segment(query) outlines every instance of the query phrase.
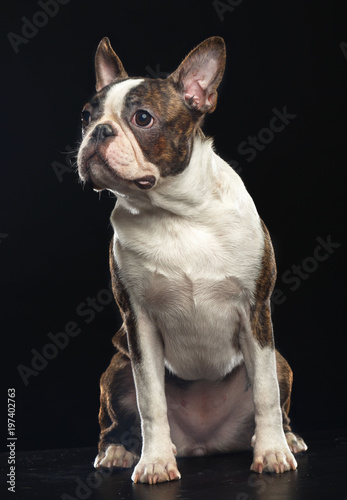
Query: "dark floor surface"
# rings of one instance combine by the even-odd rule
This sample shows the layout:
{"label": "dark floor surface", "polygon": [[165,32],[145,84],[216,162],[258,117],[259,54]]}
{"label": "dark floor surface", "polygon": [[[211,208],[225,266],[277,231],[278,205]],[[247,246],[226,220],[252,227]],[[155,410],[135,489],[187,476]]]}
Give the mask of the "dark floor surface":
{"label": "dark floor surface", "polygon": [[223,500],[347,500],[347,432],[334,432],[303,435],[309,447],[309,452],[297,456],[298,469],[281,475],[258,475],[250,472],[251,453],[241,453],[209,457],[177,459],[182,480],[158,485],[133,484],[130,479],[131,470],[124,470],[111,473],[94,471],[92,464],[97,449],[91,448],[29,452],[18,452],[16,456],[16,482],[15,493],[8,492],[5,475],[9,473],[8,454],[1,454],[1,481],[0,499],[32,500],[52,500],[56,499],[67,500],[121,500],[125,499],[148,500],[200,500],[204,499]]}

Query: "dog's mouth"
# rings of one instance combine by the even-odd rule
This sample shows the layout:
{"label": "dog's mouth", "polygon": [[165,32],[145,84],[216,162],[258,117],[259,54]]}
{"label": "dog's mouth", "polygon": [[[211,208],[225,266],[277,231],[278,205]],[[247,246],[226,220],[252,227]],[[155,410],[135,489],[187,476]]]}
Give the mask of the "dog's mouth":
{"label": "dog's mouth", "polygon": [[141,178],[134,180],[133,183],[139,188],[143,190],[151,189],[154,186],[156,182],[156,178],[152,175],[148,175]]}
{"label": "dog's mouth", "polygon": [[[103,187],[100,186],[98,180],[93,173],[93,162],[96,161],[100,166],[100,162],[103,166],[103,167],[110,177],[110,181],[111,180],[117,184],[134,184],[138,188],[142,190],[148,190],[155,186],[156,182],[156,177],[153,175],[147,175],[133,180],[124,178],[118,175],[114,170],[109,164],[106,158],[99,152],[96,151],[86,159],[85,164],[85,183],[90,186],[93,190],[97,191],[101,191],[106,188],[112,189],[112,185]],[[100,184],[105,184],[102,181]]]}

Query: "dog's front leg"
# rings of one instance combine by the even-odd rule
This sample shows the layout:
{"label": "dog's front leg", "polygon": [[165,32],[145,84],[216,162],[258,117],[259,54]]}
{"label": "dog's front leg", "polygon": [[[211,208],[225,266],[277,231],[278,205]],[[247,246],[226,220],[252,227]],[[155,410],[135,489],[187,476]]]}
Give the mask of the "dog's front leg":
{"label": "dog's front leg", "polygon": [[133,373],[136,389],[137,403],[141,419],[142,439],[142,452],[140,460],[133,471],[132,481],[152,484],[181,478],[177,468],[175,456],[176,449],[171,440],[167,412],[167,407],[164,383],[164,356],[162,340],[156,328],[145,313],[139,308],[134,308],[136,320],[136,327],[134,332],[128,336],[132,362]]}
{"label": "dog's front leg", "polygon": [[259,473],[266,472],[272,472],[281,473],[297,467],[296,461],[289,448],[283,431],[282,414],[280,404],[280,397],[276,366],[276,360],[269,303],[264,303],[257,306],[251,317],[245,315],[242,320],[242,328],[240,336],[240,344],[249,378],[253,389],[255,420],[255,434],[252,440],[252,444],[254,448],[254,455],[251,470]]}

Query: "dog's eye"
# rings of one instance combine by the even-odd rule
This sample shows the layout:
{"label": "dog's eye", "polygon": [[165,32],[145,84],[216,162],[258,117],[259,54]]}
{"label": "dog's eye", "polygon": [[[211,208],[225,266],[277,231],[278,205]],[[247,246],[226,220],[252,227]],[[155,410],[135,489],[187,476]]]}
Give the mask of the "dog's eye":
{"label": "dog's eye", "polygon": [[140,127],[149,128],[153,125],[153,120],[154,122],[152,115],[146,111],[142,110],[140,110],[135,113],[134,118],[135,123]]}
{"label": "dog's eye", "polygon": [[86,110],[82,110],[81,116],[82,126],[84,127],[88,126],[91,121],[91,116],[90,112]]}

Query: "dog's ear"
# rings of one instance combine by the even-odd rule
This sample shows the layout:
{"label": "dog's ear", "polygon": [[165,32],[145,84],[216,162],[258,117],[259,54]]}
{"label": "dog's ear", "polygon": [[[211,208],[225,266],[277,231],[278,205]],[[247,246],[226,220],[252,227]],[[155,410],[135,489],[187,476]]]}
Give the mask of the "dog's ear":
{"label": "dog's ear", "polygon": [[118,78],[127,78],[128,76],[124,69],[122,63],[118,57],[113,50],[109,40],[107,37],[104,37],[99,44],[96,53],[95,58],[96,88],[97,92],[109,84],[114,80]]}
{"label": "dog's ear", "polygon": [[169,78],[173,80],[189,106],[199,110],[203,113],[211,113],[215,109],[217,102],[217,88],[222,79],[225,67],[226,55],[225,44],[223,39],[219,37],[211,37],[203,42],[190,52],[177,69]]}

